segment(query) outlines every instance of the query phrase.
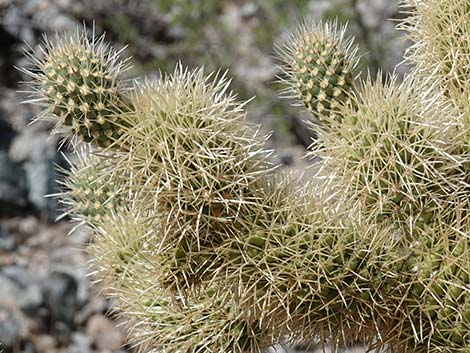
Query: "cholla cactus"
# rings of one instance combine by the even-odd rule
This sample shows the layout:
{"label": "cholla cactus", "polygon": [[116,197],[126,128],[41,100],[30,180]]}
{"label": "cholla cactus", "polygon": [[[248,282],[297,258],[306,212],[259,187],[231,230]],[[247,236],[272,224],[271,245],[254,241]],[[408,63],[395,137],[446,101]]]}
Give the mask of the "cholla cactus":
{"label": "cholla cactus", "polygon": [[470,72],[470,50],[469,43],[470,24],[468,20],[470,6],[467,0],[450,0],[446,1],[434,0],[402,0],[403,9],[411,16],[400,27],[408,32],[408,36],[414,43],[408,51],[406,58],[416,66],[418,75],[425,77],[437,84],[439,89],[451,98],[459,102],[468,109],[468,97],[470,86],[468,79]]}
{"label": "cholla cactus", "polygon": [[[321,123],[316,129],[321,147],[310,152],[322,158],[316,182],[302,186],[287,175],[276,175],[265,146],[266,137],[242,121],[244,104],[237,103],[225,75],[214,74],[206,78],[202,70],[189,71],[178,64],[173,74],[163,74],[158,82],[145,81],[125,90],[118,74],[124,64],[113,50],[98,41],[78,35],[45,42],[44,59],[36,59],[36,69],[26,70],[33,77],[47,114],[54,114],[58,127],[81,137],[90,152],[78,159],[65,183],[64,199],[78,219],[90,225],[93,237],[89,250],[93,256],[92,269],[105,294],[115,298],[120,314],[126,319],[130,338],[143,350],[171,352],[256,353],[284,340],[295,342],[314,337],[338,347],[360,341],[371,348],[418,353],[469,353],[470,341],[470,270],[470,205],[468,104],[462,96],[466,79],[455,71],[449,76],[438,74],[436,84],[422,78],[423,66],[400,84],[394,79],[361,82],[354,72],[357,62],[356,49],[336,24],[321,25],[305,24],[293,34],[287,48],[279,49],[285,58],[285,82]],[[454,8],[433,0],[410,2],[416,6],[415,39],[424,43],[430,40],[422,28],[443,18],[460,20],[470,9],[460,6],[455,18]],[[442,13],[429,11],[429,18],[420,12],[424,3],[441,9]],[[424,50],[410,54],[417,63]],[[468,36],[468,28],[459,22],[459,28]]]}
{"label": "cholla cactus", "polygon": [[139,214],[128,211],[114,215],[114,220],[95,229],[94,242],[90,250],[96,259],[93,263],[93,267],[105,293],[117,299],[117,305],[127,322],[130,337],[139,344],[142,350],[159,348],[166,352],[200,352],[204,351],[219,352],[259,352],[262,348],[271,344],[269,331],[273,331],[275,327],[268,327],[257,319],[248,317],[239,307],[229,285],[225,287],[215,283],[202,287],[190,296],[175,296],[174,291],[159,280],[166,277],[166,267],[161,255],[166,256],[167,250],[158,247],[161,242],[159,220],[142,219]]}
{"label": "cholla cactus", "polygon": [[338,120],[342,118],[338,108],[350,101],[350,95],[354,90],[354,81],[356,74],[356,67],[358,63],[357,47],[353,45],[352,39],[346,37],[344,28],[340,29],[338,22],[328,22],[324,24],[306,21],[298,26],[285,40],[285,44],[279,47],[278,51],[284,64],[282,68],[285,75],[281,80],[289,84],[287,93],[297,98],[320,121],[327,119]]}
{"label": "cholla cactus", "polygon": [[63,182],[63,191],[60,195],[61,200],[65,207],[65,212],[63,216],[70,215],[80,223],[86,223],[92,226],[108,221],[108,215],[111,213],[119,213],[125,205],[126,193],[126,175],[116,174],[116,170],[113,170],[115,158],[111,155],[101,156],[90,154],[90,151],[86,149],[81,149],[78,153],[76,162],[68,161],[71,167],[71,171],[65,171],[66,178]]}
{"label": "cholla cactus", "polygon": [[466,219],[449,225],[444,222],[435,222],[422,233],[420,240],[411,244],[412,254],[410,258],[410,290],[406,298],[404,326],[400,330],[397,340],[402,346],[419,353],[442,352],[466,352],[469,346],[470,338],[470,291],[469,287],[470,277],[469,263],[470,259],[470,222]]}
{"label": "cholla cactus", "polygon": [[46,39],[40,51],[42,58],[37,58],[34,53],[30,54],[34,64],[34,68],[22,70],[35,79],[34,101],[37,102],[37,97],[48,108],[40,118],[52,118],[59,130],[68,129],[82,140],[86,142],[94,142],[103,147],[111,145],[120,135],[123,122],[122,115],[131,109],[118,79],[119,74],[127,69],[126,62],[118,60],[120,52],[112,49],[104,43],[104,37],[96,38],[77,31],[69,36],[65,42],[59,35],[52,40]]}
{"label": "cholla cactus", "polygon": [[444,101],[435,97],[425,97],[422,92],[424,89],[420,82],[410,77],[399,85],[393,77],[386,82],[379,79],[374,83],[366,81],[361,89],[361,94],[356,96],[355,105],[344,106],[342,112],[345,117],[341,123],[333,125],[329,131],[319,131],[319,138],[322,148],[311,153],[323,157],[321,174],[332,179],[333,187],[340,190],[347,203],[359,203],[362,215],[372,221],[391,221],[412,237],[418,236],[417,231],[436,221],[436,215],[444,216],[443,210],[448,213],[447,218],[440,220],[445,222],[454,216],[455,208],[464,206],[464,211],[468,212],[468,176],[465,168],[468,158],[464,151],[465,144],[459,133],[460,124],[457,111]]}

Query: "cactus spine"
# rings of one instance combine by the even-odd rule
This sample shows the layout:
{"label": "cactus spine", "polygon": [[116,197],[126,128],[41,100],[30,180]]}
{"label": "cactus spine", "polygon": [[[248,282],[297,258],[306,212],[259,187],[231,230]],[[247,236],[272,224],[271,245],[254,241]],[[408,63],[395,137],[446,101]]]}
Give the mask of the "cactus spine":
{"label": "cactus spine", "polygon": [[[447,42],[429,34],[454,20],[461,36],[469,36],[469,28],[461,21],[470,11],[467,1],[405,0],[404,5],[414,5],[409,30],[417,46],[407,54],[418,66],[401,84],[394,78],[362,81],[355,73],[357,61],[356,49],[337,24],[302,24],[280,51],[285,62],[284,81],[320,124],[314,125],[321,147],[308,152],[321,157],[318,182],[301,186],[289,176],[276,174],[264,146],[266,138],[243,122],[244,108],[228,90],[229,81],[220,73],[206,77],[201,70],[189,71],[178,64],[173,74],[163,75],[159,81],[139,83],[125,90],[119,74],[125,63],[101,41],[80,36],[57,38],[54,43],[46,41],[43,60],[35,59],[36,68],[29,70],[48,113],[54,115],[59,128],[79,136],[91,152],[72,169],[63,196],[80,219],[91,225],[93,240],[88,249],[94,255],[93,270],[106,295],[116,298],[122,316],[127,320],[130,336],[141,349],[173,352],[256,353],[283,340],[294,342],[314,337],[340,347],[360,340],[371,348],[418,353],[467,353],[470,346],[470,265],[469,105],[465,102],[467,49],[452,34]],[[422,61],[429,47],[440,49],[430,54],[439,65],[433,83],[425,78],[429,68]],[[444,52],[452,52],[452,57],[438,57]]]}

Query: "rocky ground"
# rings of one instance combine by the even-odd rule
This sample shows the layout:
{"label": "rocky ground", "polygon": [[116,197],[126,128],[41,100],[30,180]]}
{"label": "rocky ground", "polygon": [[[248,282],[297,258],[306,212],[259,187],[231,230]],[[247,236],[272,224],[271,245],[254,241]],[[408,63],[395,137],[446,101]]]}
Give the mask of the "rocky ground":
{"label": "rocky ground", "polygon": [[40,353],[63,352],[79,353],[104,352],[117,352],[124,351],[124,334],[117,326],[110,313],[111,304],[98,296],[95,289],[91,286],[86,267],[87,257],[81,249],[87,238],[86,233],[77,232],[72,236],[66,236],[71,227],[66,221],[55,224],[48,224],[33,216],[2,219],[0,231],[0,339],[6,351]]}
{"label": "rocky ground", "polygon": [[[190,48],[187,44],[192,38],[174,12],[164,13],[144,8],[134,4],[147,3],[122,0],[93,1],[89,0],[0,0],[0,348],[7,353],[83,353],[132,351],[119,327],[119,322],[112,313],[112,302],[101,298],[87,275],[87,256],[82,249],[88,240],[87,230],[79,230],[68,236],[73,226],[66,220],[54,222],[61,212],[56,198],[44,196],[59,192],[57,167],[68,168],[64,156],[68,152],[57,137],[49,137],[50,124],[44,123],[30,125],[39,111],[31,105],[20,104],[26,97],[19,82],[27,79],[14,66],[22,67],[27,64],[22,52],[25,40],[33,48],[37,46],[43,34],[52,34],[56,31],[69,30],[94,21],[97,31],[107,30],[116,45],[131,44],[127,51],[134,56],[136,65],[130,75],[151,74],[156,60],[162,68],[173,65],[177,57],[184,61],[191,58],[187,64],[218,66],[217,62],[191,59],[207,49]],[[209,25],[200,32],[208,41],[223,63],[228,59],[228,65],[235,78],[234,85],[243,98],[259,97],[248,106],[250,119],[263,125],[268,130],[275,130],[270,145],[277,150],[277,162],[295,170],[304,170],[309,161],[301,158],[311,138],[301,120],[306,117],[288,102],[280,102],[271,86],[277,72],[271,49],[257,49],[259,28],[282,19],[268,4],[283,3],[276,0],[264,1],[231,0],[213,3],[225,5],[216,9],[225,33]],[[353,24],[353,30],[374,29],[375,34],[364,36],[363,41],[373,51],[378,40],[391,37],[393,26],[382,24],[384,17],[395,15],[394,1],[363,0],[353,11],[344,11],[345,1],[300,0],[291,3],[305,3],[304,9],[313,16],[327,16],[337,4],[347,16],[365,15],[362,27]],[[389,68],[398,62],[403,45],[395,38],[389,42],[401,50],[389,49],[392,54],[383,61],[377,56],[368,61]],[[314,352],[320,348],[312,346],[296,347],[301,351]],[[345,352],[363,352],[362,347],[350,347]],[[116,23],[126,29],[120,33],[112,26]],[[267,41],[276,39],[277,34],[271,34]],[[265,47],[272,48],[271,42]]]}
{"label": "rocky ground", "polygon": [[124,352],[126,347],[123,332],[117,327],[118,323],[111,314],[112,303],[99,297],[87,274],[87,256],[82,249],[89,238],[85,229],[68,236],[73,226],[67,220],[55,222],[61,211],[56,198],[44,196],[59,192],[57,166],[67,167],[62,153],[67,153],[66,148],[60,148],[59,138],[49,136],[50,125],[46,123],[29,125],[38,111],[30,105],[20,104],[25,96],[17,92],[17,88],[6,85],[0,91],[0,345],[6,353],[14,352],[43,353],[65,352],[69,353]]}

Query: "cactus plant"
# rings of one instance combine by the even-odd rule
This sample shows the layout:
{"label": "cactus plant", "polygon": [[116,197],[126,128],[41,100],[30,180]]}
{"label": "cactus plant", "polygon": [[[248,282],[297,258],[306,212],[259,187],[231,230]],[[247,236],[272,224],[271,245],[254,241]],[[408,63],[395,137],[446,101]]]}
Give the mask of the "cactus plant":
{"label": "cactus plant", "polygon": [[[46,42],[43,59],[35,59],[36,68],[24,70],[33,77],[48,114],[54,114],[59,128],[80,136],[92,155],[80,158],[66,181],[65,202],[90,226],[93,237],[89,246],[94,274],[106,295],[114,297],[134,342],[143,350],[178,352],[257,352],[282,341],[298,342],[313,337],[338,347],[360,341],[371,348],[418,353],[467,353],[470,346],[470,285],[469,281],[470,249],[470,131],[465,72],[466,48],[460,50],[461,42],[429,37],[449,21],[456,21],[462,37],[470,34],[462,19],[470,10],[465,1],[405,0],[404,5],[413,5],[410,29],[417,46],[408,54],[418,67],[399,84],[394,76],[382,80],[360,79],[355,72],[357,60],[356,49],[337,24],[303,24],[291,36],[287,47],[279,49],[285,61],[283,80],[313,115],[320,146],[308,152],[321,158],[315,182],[301,185],[287,174],[276,174],[265,147],[266,137],[244,122],[244,104],[237,103],[225,75],[213,74],[206,77],[202,70],[189,71],[178,64],[173,74],[162,74],[158,82],[144,81],[125,89],[119,73],[125,62],[101,41],[79,35]],[[429,55],[440,65],[434,73],[422,61],[430,47],[437,50]],[[423,73],[436,74],[432,83]],[[444,48],[454,55],[440,57]]]}
{"label": "cactus plant", "polygon": [[404,328],[400,334],[398,341],[417,352],[465,352],[470,341],[469,294],[468,286],[470,282],[468,263],[470,259],[469,244],[470,229],[468,220],[450,225],[443,222],[436,222],[421,235],[421,242],[414,243],[411,272],[411,285],[409,294],[406,298]]}
{"label": "cactus plant", "polygon": [[119,61],[119,51],[111,49],[104,42],[104,36],[97,38],[93,34],[89,36],[77,30],[64,41],[58,36],[51,40],[45,39],[44,44],[40,49],[43,58],[34,55],[34,51],[31,55],[35,68],[23,70],[29,75],[35,78],[36,87],[33,93],[39,96],[40,100],[47,108],[41,118],[46,118],[54,120],[58,129],[68,129],[82,140],[86,142],[96,142],[99,146],[106,147],[112,144],[120,135],[119,127],[123,124],[122,115],[130,110],[122,85],[117,82],[117,76],[127,68],[125,61]]}
{"label": "cactus plant", "polygon": [[80,149],[78,153],[76,161],[69,161],[70,170],[64,170],[65,177],[62,182],[63,190],[60,194],[60,199],[64,205],[64,213],[61,217],[69,215],[76,219],[79,223],[86,223],[89,225],[94,226],[106,221],[109,213],[114,212],[119,212],[125,205],[125,175],[117,175],[113,169],[113,164],[114,158],[108,154],[106,158],[92,154],[86,149]]}
{"label": "cactus plant", "polygon": [[397,85],[395,77],[391,77],[386,83],[379,78],[374,84],[368,79],[361,88],[361,94],[356,96],[355,105],[344,106],[342,112],[345,117],[339,124],[332,125],[328,131],[319,130],[319,141],[323,147],[311,153],[323,157],[321,173],[333,178],[332,187],[341,190],[346,203],[359,202],[362,215],[376,221],[389,221],[396,224],[403,231],[413,237],[419,236],[419,230],[436,221],[436,214],[443,216],[442,208],[449,213],[448,219],[452,218],[457,206],[463,207],[464,214],[468,212],[468,175],[464,167],[468,157],[462,148],[465,144],[458,131],[461,126],[458,115],[451,105],[436,96],[425,98],[420,82],[408,76],[403,83]]}
{"label": "cactus plant", "polygon": [[346,38],[346,28],[340,28],[337,22],[318,23],[311,21],[304,21],[293,31],[287,37],[277,49],[283,62],[282,70],[285,77],[280,80],[288,83],[287,93],[297,98],[320,121],[327,119],[337,120],[342,118],[339,112],[339,108],[350,101],[350,95],[354,90],[354,80],[358,63],[357,49],[351,38]]}
{"label": "cactus plant", "polygon": [[424,1],[412,0],[402,0],[403,10],[410,14],[409,19],[400,26],[414,43],[408,51],[406,59],[416,65],[418,75],[428,78],[436,83],[440,90],[453,99],[460,102],[467,107],[466,101],[469,91],[468,75],[470,74],[470,48],[468,44],[470,29],[470,25],[467,20],[470,9],[468,1],[452,0],[447,1],[431,0]]}

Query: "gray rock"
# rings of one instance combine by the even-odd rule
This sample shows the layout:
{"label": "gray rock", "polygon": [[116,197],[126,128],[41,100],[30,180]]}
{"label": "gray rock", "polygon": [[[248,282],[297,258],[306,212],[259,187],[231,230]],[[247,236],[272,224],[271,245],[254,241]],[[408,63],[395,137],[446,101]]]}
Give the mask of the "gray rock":
{"label": "gray rock", "polygon": [[0,348],[8,349],[16,345],[20,340],[24,330],[24,324],[15,310],[8,305],[0,303]]}
{"label": "gray rock", "polygon": [[42,287],[42,291],[44,299],[44,304],[48,311],[48,319],[51,330],[51,334],[57,338],[60,343],[68,343],[71,333],[74,329],[75,324],[74,319],[77,313],[79,306],[77,295],[78,285],[73,276],[63,272],[52,272],[44,282]]}
{"label": "gray rock", "polygon": [[54,352],[56,348],[57,344],[56,340],[52,336],[48,335],[40,334],[42,335],[34,336],[32,340],[37,352],[43,353],[48,352]]}
{"label": "gray rock", "polygon": [[13,209],[22,208],[26,206],[26,186],[24,173],[18,164],[11,161],[6,151],[0,151],[0,211],[10,211]]}
{"label": "gray rock", "polygon": [[37,281],[37,277],[33,273],[26,269],[18,266],[10,266],[0,270],[0,281],[1,285],[0,296],[0,302],[6,302],[15,303],[17,307],[24,311],[27,315],[36,316],[42,303],[43,299],[40,287]]}
{"label": "gray rock", "polygon": [[[78,21],[74,19],[58,6],[56,5],[55,1],[33,0],[22,0],[22,6],[6,6],[3,16],[3,24],[6,30],[21,41],[24,41],[32,45],[36,44],[40,38],[34,33],[38,30],[45,32],[54,33],[54,31],[61,31],[73,29],[80,25]],[[31,21],[34,26],[29,25],[25,25],[25,19]]]}
{"label": "gray rock", "polygon": [[[60,272],[59,273],[65,272],[70,275],[73,276],[78,286],[77,293],[76,292],[78,304],[81,308],[89,302],[91,294],[90,285],[90,278],[87,276],[88,272],[87,266],[82,266],[84,259],[83,254],[76,250],[76,246],[81,246],[79,242],[69,247],[62,247],[51,250],[48,255],[50,263],[48,267],[48,273]],[[73,239],[76,239],[75,234],[74,235]]]}
{"label": "gray rock", "polygon": [[83,334],[79,332],[74,332],[76,333],[73,333],[71,338],[71,342],[69,346],[69,351],[72,353],[89,353],[93,350],[91,349],[92,343],[92,339],[90,336]]}
{"label": "gray rock", "polygon": [[[21,104],[21,102],[27,99],[26,94],[21,95],[16,90],[5,87],[0,87],[0,105],[1,119],[3,120],[16,132],[23,130],[41,110],[41,108],[31,104]],[[34,125],[36,129],[45,131],[51,124],[43,122],[45,123],[38,123]],[[17,62],[18,67],[24,67],[30,65],[23,62]],[[23,79],[28,80],[25,76]]]}
{"label": "gray rock", "polygon": [[28,202],[37,210],[49,220],[54,220],[57,216],[57,200],[54,198],[45,196],[57,192],[56,175],[54,160],[45,160],[41,161],[33,161],[24,163],[24,168],[28,185]]}
{"label": "gray rock", "polygon": [[118,350],[122,346],[123,340],[123,334],[121,330],[116,327],[116,323],[104,316],[99,314],[96,314],[89,319],[86,329],[87,334],[91,337],[95,346],[101,351],[113,351]]}
{"label": "gray rock", "polygon": [[56,155],[56,140],[49,137],[49,132],[37,131],[31,128],[25,128],[13,140],[9,149],[9,154],[12,161],[19,163],[29,161],[37,161],[54,159]]}
{"label": "gray rock", "polygon": [[57,178],[55,166],[58,159],[56,149],[56,140],[49,138],[48,132],[37,132],[32,129],[26,129],[13,140],[9,152],[10,158],[14,161],[22,164],[26,176],[28,195],[28,202],[43,215],[52,220],[56,218],[57,201],[53,198],[46,198],[45,196],[56,192],[58,188],[55,180]]}
{"label": "gray rock", "polygon": [[7,183],[12,184],[18,184],[18,176],[21,172],[18,164],[12,161],[9,157],[8,153],[5,151],[0,151],[0,180]]}
{"label": "gray rock", "polygon": [[11,252],[15,247],[15,240],[11,234],[9,234],[0,224],[0,252]]}
{"label": "gray rock", "polygon": [[15,132],[12,127],[9,123],[0,118],[0,150],[3,150],[8,149],[11,142],[15,134]]}

